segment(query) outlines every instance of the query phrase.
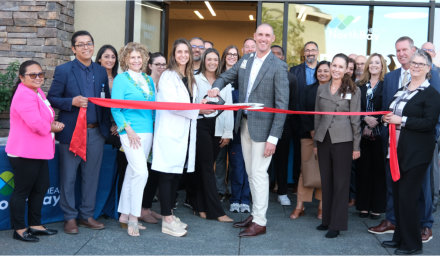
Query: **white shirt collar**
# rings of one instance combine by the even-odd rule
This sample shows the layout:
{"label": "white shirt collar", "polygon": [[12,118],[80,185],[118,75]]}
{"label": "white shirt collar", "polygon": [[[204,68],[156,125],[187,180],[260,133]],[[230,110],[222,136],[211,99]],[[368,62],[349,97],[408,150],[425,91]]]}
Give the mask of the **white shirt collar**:
{"label": "white shirt collar", "polygon": [[260,62],[264,62],[267,57],[271,52],[269,49],[268,53],[265,54],[262,58],[258,58],[257,55],[256,51],[254,54],[254,58],[260,60],[262,61]]}

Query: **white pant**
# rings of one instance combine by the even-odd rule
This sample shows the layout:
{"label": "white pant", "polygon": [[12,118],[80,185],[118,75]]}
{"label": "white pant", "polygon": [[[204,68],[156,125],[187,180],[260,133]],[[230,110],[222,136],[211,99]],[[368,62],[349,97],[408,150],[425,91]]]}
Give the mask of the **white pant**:
{"label": "white pant", "polygon": [[123,214],[130,214],[137,217],[140,217],[142,204],[143,192],[145,186],[147,182],[148,176],[147,160],[149,155],[152,144],[153,134],[151,133],[137,133],[141,140],[140,141],[141,145],[138,149],[131,148],[127,133],[119,136],[128,162],[121,191],[119,202],[118,211]]}
{"label": "white pant", "polygon": [[253,222],[261,226],[266,226],[267,221],[266,214],[268,206],[269,192],[269,177],[267,171],[271,161],[272,157],[264,157],[265,146],[266,142],[255,142],[250,137],[247,120],[243,118],[240,126],[241,132],[241,140],[243,156],[245,163],[246,171],[248,176],[249,184],[253,202],[252,207]]}

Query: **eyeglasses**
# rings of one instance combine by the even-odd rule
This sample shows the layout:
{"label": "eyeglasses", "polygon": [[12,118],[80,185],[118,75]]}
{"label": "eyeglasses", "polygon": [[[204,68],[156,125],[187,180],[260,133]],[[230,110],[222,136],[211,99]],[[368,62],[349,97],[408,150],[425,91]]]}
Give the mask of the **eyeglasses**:
{"label": "eyeglasses", "polygon": [[154,66],[159,67],[166,68],[167,64],[165,63],[153,63],[153,65],[156,65]]}
{"label": "eyeglasses", "polygon": [[421,67],[428,66],[428,64],[423,63],[419,63],[412,61],[411,60],[410,65],[416,67]]}
{"label": "eyeglasses", "polygon": [[43,79],[45,76],[45,72],[39,72],[41,73],[36,73],[24,74],[27,75],[32,79],[36,79],[37,77],[41,79]]}
{"label": "eyeglasses", "polygon": [[198,49],[202,50],[206,48],[202,45],[198,46],[199,45],[191,45],[192,48],[200,48]]}
{"label": "eyeglasses", "polygon": [[93,47],[94,45],[94,43],[93,42],[90,42],[86,43],[80,43],[76,45],[75,46],[75,47],[83,49],[87,46],[88,47]]}
{"label": "eyeglasses", "polygon": [[314,53],[318,51],[317,49],[308,49],[303,51],[305,52],[303,53]]}
{"label": "eyeglasses", "polygon": [[428,52],[435,52],[435,50],[434,49],[430,49],[422,48],[423,51]]}
{"label": "eyeglasses", "polygon": [[238,54],[234,53],[227,53],[226,56],[233,57],[238,57]]}

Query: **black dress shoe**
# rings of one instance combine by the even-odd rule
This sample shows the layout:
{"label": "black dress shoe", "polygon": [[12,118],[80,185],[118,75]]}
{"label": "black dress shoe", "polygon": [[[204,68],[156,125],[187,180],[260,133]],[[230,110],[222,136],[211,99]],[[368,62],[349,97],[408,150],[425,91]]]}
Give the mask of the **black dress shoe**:
{"label": "black dress shoe", "polygon": [[317,226],[316,229],[322,231],[328,230],[328,226],[326,225],[320,224],[322,225]]}
{"label": "black dress shoe", "polygon": [[392,241],[384,241],[381,243],[382,247],[389,248],[397,248],[399,245],[399,243],[391,240]]}
{"label": "black dress shoe", "polygon": [[13,237],[14,239],[26,242],[38,242],[39,240],[39,238],[33,235],[27,231],[25,231],[23,232],[23,236],[21,236],[15,231],[14,230]]}
{"label": "black dress shoe", "polygon": [[369,213],[368,212],[364,213],[366,212],[360,212],[359,215],[360,218],[368,218],[369,217]]}
{"label": "black dress shoe", "polygon": [[396,249],[394,252],[394,254],[399,255],[412,255],[421,254],[423,253],[422,249],[405,250],[403,249]]}
{"label": "black dress shoe", "polygon": [[328,238],[335,238],[341,233],[337,230],[330,230],[326,233],[325,237]]}
{"label": "black dress shoe", "polygon": [[44,235],[53,235],[57,234],[58,231],[53,229],[48,229],[47,227],[43,226],[44,228],[44,230],[40,230],[31,228],[31,227],[28,229],[29,233],[35,236]]}

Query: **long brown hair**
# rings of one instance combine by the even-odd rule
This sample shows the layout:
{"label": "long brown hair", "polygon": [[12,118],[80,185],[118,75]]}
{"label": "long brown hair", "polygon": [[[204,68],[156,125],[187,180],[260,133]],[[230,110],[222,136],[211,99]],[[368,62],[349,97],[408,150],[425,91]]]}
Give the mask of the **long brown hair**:
{"label": "long brown hair", "polygon": [[[210,53],[215,53],[219,59],[220,57],[218,51],[214,48],[209,48],[205,50],[205,51],[202,55],[201,59],[201,63],[200,68],[196,74],[200,74],[201,72],[204,76],[205,75],[206,69],[206,56]],[[215,72],[215,77],[218,78],[218,77],[221,73],[220,72],[220,66],[219,64]]]}
{"label": "long brown hair", "polygon": [[[356,92],[356,86],[352,79],[351,78],[347,73],[345,73],[342,79],[342,83],[340,89],[341,94],[342,92],[342,97],[346,97],[345,96],[347,92],[354,93]],[[340,58],[344,60],[346,64],[346,67],[348,67],[349,60],[348,56],[342,53],[338,53],[333,57],[332,62],[337,58]]]}
{"label": "long brown hair", "polygon": [[370,56],[367,60],[364,68],[363,73],[359,81],[359,84],[364,84],[368,83],[371,77],[371,75],[369,71],[369,66],[371,63],[372,58],[376,56],[379,57],[382,67],[381,73],[380,73],[379,77],[379,81],[383,81],[384,79],[384,77],[387,72],[387,67],[386,62],[382,55],[377,53],[374,53],[370,55]]}
{"label": "long brown hair", "polygon": [[224,51],[221,58],[220,65],[220,72],[222,73],[226,71],[226,58],[228,53],[230,49],[235,49],[237,52],[237,62],[239,61],[240,57],[240,55],[238,49],[235,45],[229,45]]}
{"label": "long brown hair", "polygon": [[[178,38],[180,39],[175,40],[173,44],[173,48],[169,59],[168,69],[177,72],[180,76],[184,76],[187,77],[188,81],[188,87],[192,97],[193,95],[193,86],[195,82],[194,76],[193,65],[192,48],[190,44],[187,40],[183,38]],[[181,74],[180,72],[178,63],[176,61],[175,54],[177,46],[181,44],[183,44],[187,46],[189,51],[189,60],[185,68],[185,74]]]}

